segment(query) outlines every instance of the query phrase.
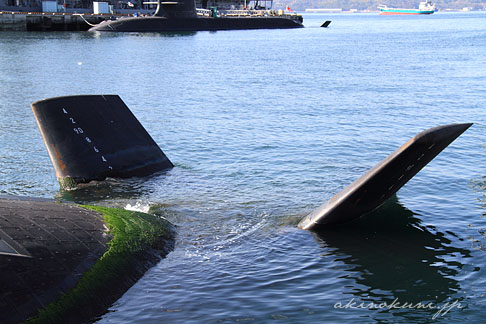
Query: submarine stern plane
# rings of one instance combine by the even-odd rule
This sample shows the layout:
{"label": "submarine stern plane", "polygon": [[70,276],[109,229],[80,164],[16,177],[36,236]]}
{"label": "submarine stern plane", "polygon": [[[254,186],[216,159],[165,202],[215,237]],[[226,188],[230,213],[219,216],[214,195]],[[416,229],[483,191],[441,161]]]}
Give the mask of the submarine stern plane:
{"label": "submarine stern plane", "polygon": [[[32,108],[61,186],[68,189],[82,183],[112,177],[144,176],[161,170],[170,169],[173,165],[120,98],[116,95],[86,95],[61,97],[42,100],[32,104]],[[445,148],[472,125],[472,123],[442,125],[428,129],[418,134],[324,204],[305,217],[298,225],[301,229],[314,230],[350,221],[374,210],[385,202]]]}
{"label": "submarine stern plane", "polygon": [[445,148],[473,124],[471,123],[440,126],[428,129],[418,134],[359,178],[318,208],[302,219],[298,226],[303,229],[310,230],[318,230],[322,228],[347,222],[357,218],[374,210],[383,204]]}

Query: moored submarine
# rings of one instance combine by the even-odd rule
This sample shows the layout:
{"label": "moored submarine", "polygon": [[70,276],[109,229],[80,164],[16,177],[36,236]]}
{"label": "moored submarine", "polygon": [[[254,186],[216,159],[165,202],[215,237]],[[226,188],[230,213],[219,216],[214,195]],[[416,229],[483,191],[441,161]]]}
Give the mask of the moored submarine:
{"label": "moored submarine", "polygon": [[303,20],[302,16],[296,14],[288,15],[282,15],[274,14],[265,16],[261,15],[227,16],[217,16],[215,8],[209,16],[201,16],[197,15],[195,5],[195,0],[181,0],[172,2],[157,0],[157,8],[153,16],[131,17],[124,17],[114,20],[107,20],[89,29],[89,31],[118,32],[154,32],[177,31],[203,31],[226,30],[249,29],[269,29],[298,28],[303,27]]}
{"label": "moored submarine", "polygon": [[[0,196],[0,309],[4,315],[1,322],[14,323],[36,316],[30,323],[79,323],[88,321],[102,312],[130,286],[155,262],[173,248],[175,234],[171,223],[152,215],[96,206],[80,206],[39,199]],[[110,177],[143,176],[172,168],[173,165],[120,98],[115,95],[85,95],[52,98],[32,103],[32,109],[62,188],[75,188],[81,184]],[[374,210],[385,202],[447,146],[473,124],[452,124],[429,129],[420,133],[300,222],[299,228],[317,231],[326,227],[350,221]]]}

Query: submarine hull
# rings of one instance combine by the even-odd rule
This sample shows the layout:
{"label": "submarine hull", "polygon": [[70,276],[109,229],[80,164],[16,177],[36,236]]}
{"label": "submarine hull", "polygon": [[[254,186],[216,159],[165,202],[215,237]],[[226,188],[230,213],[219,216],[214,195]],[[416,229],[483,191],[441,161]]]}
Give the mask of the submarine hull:
{"label": "submarine hull", "polygon": [[128,290],[152,266],[173,249],[175,232],[173,226],[162,218],[146,214],[119,209],[79,205],[40,198],[9,196],[0,195],[0,308],[2,324],[14,324],[23,322],[32,316],[35,323],[90,323]]}
{"label": "submarine hull", "polygon": [[304,26],[299,19],[294,19],[279,17],[217,17],[219,18],[203,17],[171,18],[155,16],[150,17],[136,17],[122,18],[111,21],[105,21],[96,26],[88,30],[91,31],[126,32],[153,32],[176,31],[205,31],[220,30],[265,29],[299,28]]}
{"label": "submarine hull", "polygon": [[92,267],[107,249],[111,236],[106,235],[102,216],[96,213],[71,204],[61,204],[51,200],[9,196],[0,196],[0,280],[2,289],[0,291],[0,309],[2,313],[2,323],[17,323],[22,322],[42,308],[59,298],[61,294],[73,288],[82,274]]}

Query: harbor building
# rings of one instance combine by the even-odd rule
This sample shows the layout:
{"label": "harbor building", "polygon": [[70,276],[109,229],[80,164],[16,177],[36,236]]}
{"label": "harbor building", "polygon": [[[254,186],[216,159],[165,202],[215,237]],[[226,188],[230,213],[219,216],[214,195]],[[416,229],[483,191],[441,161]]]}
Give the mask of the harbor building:
{"label": "harbor building", "polygon": [[[0,11],[31,12],[53,11],[60,12],[92,12],[93,8],[93,0],[52,0],[48,1],[36,0],[0,0]],[[232,10],[251,9],[271,9],[273,6],[273,0],[196,0],[196,7],[207,9],[213,7],[220,9]],[[155,9],[154,5],[144,4],[145,0],[107,0],[106,2],[115,10],[125,10],[129,12],[135,10],[146,10]]]}

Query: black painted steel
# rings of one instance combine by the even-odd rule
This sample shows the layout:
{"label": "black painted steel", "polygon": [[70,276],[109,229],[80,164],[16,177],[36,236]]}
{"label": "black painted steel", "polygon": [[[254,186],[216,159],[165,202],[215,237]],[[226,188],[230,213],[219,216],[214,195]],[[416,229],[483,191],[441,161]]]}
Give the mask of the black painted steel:
{"label": "black painted steel", "polygon": [[423,131],[417,135],[362,176],[333,197],[326,203],[304,218],[299,224],[299,228],[310,230],[318,230],[323,227],[348,222],[376,209],[386,201],[446,147],[472,125],[470,122],[466,124],[455,124],[440,126]]}
{"label": "black painted steel", "polygon": [[331,21],[325,21],[321,26],[321,27],[326,28],[330,25]]}
{"label": "black painted steel", "polygon": [[198,17],[196,13],[195,1],[191,0],[173,1],[166,1],[156,0],[157,8],[153,16],[149,17],[134,17],[120,18],[116,20],[107,20],[89,29],[89,31],[130,32],[145,32],[200,31],[225,30],[249,29],[299,28],[304,26],[302,16],[297,15],[291,16],[264,16],[236,17]]}
{"label": "black painted steel", "polygon": [[159,4],[158,4],[156,12],[153,16],[158,16],[172,18],[185,18],[196,17],[196,10],[195,1],[186,0],[174,1],[165,1],[158,0]]}
{"label": "black painted steel", "polygon": [[86,183],[93,180],[102,180],[108,177],[116,177],[125,178],[135,176],[145,176],[161,170],[172,168],[173,165],[118,95],[84,95],[52,98],[32,103],[32,109],[55,170],[59,182],[63,188],[71,188],[80,183]]}
{"label": "black painted steel", "polygon": [[129,32],[153,32],[176,31],[200,31],[250,29],[269,29],[298,28],[303,27],[302,21],[277,16],[259,17],[220,17],[216,18],[208,17],[169,18],[156,16],[148,17],[136,17],[122,18],[112,21],[105,21],[90,29],[90,31]]}
{"label": "black painted steel", "polygon": [[[105,252],[112,237],[106,233],[106,228],[101,214],[69,204],[63,204],[52,200],[0,195],[0,237],[14,247],[20,254],[10,254],[0,253],[0,302],[1,324],[23,323],[27,319],[74,287],[83,274],[90,269]],[[113,303],[115,296],[108,296],[106,302]],[[123,283],[125,290],[132,285]]]}

